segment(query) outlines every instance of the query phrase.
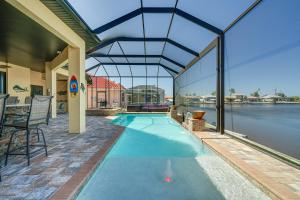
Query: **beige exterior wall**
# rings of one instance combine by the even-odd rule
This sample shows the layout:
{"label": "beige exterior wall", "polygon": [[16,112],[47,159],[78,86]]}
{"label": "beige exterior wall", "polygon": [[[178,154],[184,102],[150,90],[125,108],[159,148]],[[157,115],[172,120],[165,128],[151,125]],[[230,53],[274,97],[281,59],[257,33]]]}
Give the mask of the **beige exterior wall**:
{"label": "beige exterior wall", "polygon": [[[78,35],[60,19],[45,6],[41,1],[35,0],[5,0],[9,3],[52,33],[64,41],[69,45],[67,54],[63,54],[67,57],[69,65],[69,80],[72,75],[76,75],[79,85],[85,84],[85,41]],[[79,90],[78,94],[75,96],[68,95],[69,119],[69,133],[81,133],[85,132],[86,124],[85,114],[86,104],[86,96],[85,91]],[[59,68],[60,64],[54,64],[56,61],[52,63],[45,63],[47,84],[47,93],[49,88],[51,94],[56,94],[56,75],[54,71],[55,68]],[[56,117],[56,98],[54,97],[52,102],[52,117]],[[62,58],[58,58],[58,60],[62,60]]]}
{"label": "beige exterior wall", "polygon": [[43,95],[46,95],[46,84],[45,77],[43,77],[44,75],[43,73],[34,71],[31,70],[30,73],[30,83],[31,85],[35,85],[42,86],[43,88]]}
{"label": "beige exterior wall", "polygon": [[[18,96],[20,101],[20,103],[24,103],[26,97],[31,95],[31,91],[30,85],[35,85],[42,86],[43,88],[43,94],[45,95],[46,91],[45,80],[43,80],[43,74],[40,72],[33,71],[29,68],[12,64],[8,63],[9,68],[0,70],[6,72],[7,86],[7,93],[11,96]],[[14,87],[17,86],[17,85],[24,89],[26,89],[26,91],[18,91],[14,90]]]}

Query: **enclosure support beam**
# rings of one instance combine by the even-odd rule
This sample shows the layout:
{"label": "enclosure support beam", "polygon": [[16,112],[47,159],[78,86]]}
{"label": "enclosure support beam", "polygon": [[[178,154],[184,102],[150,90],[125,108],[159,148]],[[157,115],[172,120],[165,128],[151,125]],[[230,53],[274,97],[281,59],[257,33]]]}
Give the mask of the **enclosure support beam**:
{"label": "enclosure support beam", "polygon": [[164,14],[173,13],[173,12],[177,15],[182,17],[189,21],[210,31],[219,35],[223,33],[223,31],[216,27],[208,23],[177,8],[169,7],[144,7],[135,10],[114,20],[95,29],[95,30],[92,31],[97,34],[100,34],[112,28],[129,20],[141,14],[146,13],[160,13]]}
{"label": "enclosure support beam", "polygon": [[172,90],[173,96],[173,105],[175,105],[175,79],[173,76],[173,92]]}
{"label": "enclosure support beam", "polygon": [[198,53],[195,51],[187,47],[172,40],[168,38],[150,38],[128,37],[116,37],[102,42],[97,46],[89,51],[88,53],[89,55],[97,50],[112,44],[115,42],[154,42],[166,42],[171,44],[178,48],[179,48],[184,51],[195,56],[198,56]]}
{"label": "enclosure support beam", "polygon": [[87,72],[95,68],[96,68],[101,65],[121,65],[119,66],[124,65],[142,65],[140,66],[147,65],[157,65],[162,67],[176,74],[180,73],[160,63],[100,63],[98,64],[87,69],[86,68],[86,72]]}
{"label": "enclosure support beam", "polygon": [[184,69],[185,67],[185,66],[167,57],[163,55],[152,55],[154,54],[147,55],[133,54],[129,55],[115,54],[104,54],[96,53],[92,53],[88,55],[91,57],[108,58],[161,58],[166,60],[178,66],[179,67]]}
{"label": "enclosure support beam", "polygon": [[225,97],[224,90],[224,57],[225,43],[224,34],[221,34],[218,38],[218,53],[217,60],[218,64],[217,71],[217,106],[216,104],[217,110],[217,131],[221,133],[222,134],[224,134],[225,126],[224,128],[225,123],[224,112],[224,95]]}

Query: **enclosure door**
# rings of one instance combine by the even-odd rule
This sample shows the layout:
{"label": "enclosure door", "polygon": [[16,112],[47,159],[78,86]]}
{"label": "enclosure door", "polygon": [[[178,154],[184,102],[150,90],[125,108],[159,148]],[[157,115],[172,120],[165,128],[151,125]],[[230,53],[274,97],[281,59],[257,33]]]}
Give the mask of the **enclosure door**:
{"label": "enclosure door", "polygon": [[97,107],[100,108],[105,108],[107,104],[106,97],[106,91],[97,91],[96,94]]}

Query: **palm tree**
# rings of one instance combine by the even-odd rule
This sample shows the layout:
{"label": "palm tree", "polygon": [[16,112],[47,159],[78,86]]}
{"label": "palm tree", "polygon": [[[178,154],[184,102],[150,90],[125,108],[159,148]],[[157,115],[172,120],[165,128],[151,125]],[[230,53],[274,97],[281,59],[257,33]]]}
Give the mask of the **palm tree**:
{"label": "palm tree", "polygon": [[251,96],[258,97],[260,97],[260,93],[259,95],[260,90],[259,87],[256,91],[251,94]]}
{"label": "palm tree", "polygon": [[230,96],[235,93],[235,89],[234,88],[230,88],[229,91]]}

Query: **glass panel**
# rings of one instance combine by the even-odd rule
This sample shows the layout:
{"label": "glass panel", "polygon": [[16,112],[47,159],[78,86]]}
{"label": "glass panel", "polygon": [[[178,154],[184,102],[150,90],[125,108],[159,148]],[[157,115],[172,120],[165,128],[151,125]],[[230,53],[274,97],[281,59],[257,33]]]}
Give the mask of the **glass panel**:
{"label": "glass panel", "polygon": [[143,37],[142,20],[142,18],[140,14],[139,16],[138,16],[127,21],[104,32],[98,35],[101,40],[118,37],[122,36],[125,37]]}
{"label": "glass panel", "polygon": [[189,21],[179,16],[175,15],[173,21],[169,36],[169,38],[197,52],[198,52],[202,51],[205,47],[217,37],[217,35],[205,29],[200,26]]}
{"label": "glass panel", "polygon": [[175,6],[176,0],[143,0],[143,7],[173,7]]}
{"label": "glass panel", "polygon": [[187,112],[191,112],[194,110],[203,110],[207,112],[204,117],[207,121],[207,122],[213,126],[215,126],[217,121],[216,110],[216,82],[217,76],[216,72],[217,64],[217,57],[216,48],[212,50],[200,60],[197,62],[190,68],[178,77],[176,79],[175,89],[176,91],[176,103],[179,107],[178,111],[186,113]]}
{"label": "glass panel", "polygon": [[299,102],[300,96],[299,86],[300,68],[300,41],[299,37],[300,33],[300,17],[299,13],[300,1],[265,0],[244,18],[225,34],[226,43],[225,88],[226,96],[225,129],[242,134],[247,135],[249,139],[294,157],[300,159],[299,143],[300,139],[299,128],[300,130],[300,106]]}
{"label": "glass panel", "polygon": [[186,12],[219,28],[224,29],[240,15],[249,7],[256,1],[254,0],[244,0],[240,1],[232,0],[190,0],[186,1],[182,0],[178,2],[178,8]]}
{"label": "glass panel", "polygon": [[140,0],[121,1],[117,0],[86,0],[82,1],[74,0],[68,0],[68,1],[88,24],[92,29],[94,29],[122,16],[139,8],[140,8]]}
{"label": "glass panel", "polygon": [[146,37],[161,37],[166,38],[167,36],[168,28],[169,28],[172,15],[173,14],[144,14],[145,33]]}
{"label": "glass panel", "polygon": [[120,44],[126,55],[132,54],[135,55],[144,55],[144,43],[142,42],[120,42]]}

